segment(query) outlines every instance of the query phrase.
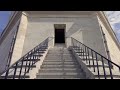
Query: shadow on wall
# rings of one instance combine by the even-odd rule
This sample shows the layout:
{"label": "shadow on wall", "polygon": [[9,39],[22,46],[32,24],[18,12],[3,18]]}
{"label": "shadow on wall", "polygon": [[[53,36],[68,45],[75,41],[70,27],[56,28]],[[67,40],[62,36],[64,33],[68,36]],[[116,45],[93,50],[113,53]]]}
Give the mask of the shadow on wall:
{"label": "shadow on wall", "polygon": [[66,37],[70,37],[76,33],[77,32],[83,29],[82,28],[81,24],[80,23],[79,25],[76,21],[66,33]]}

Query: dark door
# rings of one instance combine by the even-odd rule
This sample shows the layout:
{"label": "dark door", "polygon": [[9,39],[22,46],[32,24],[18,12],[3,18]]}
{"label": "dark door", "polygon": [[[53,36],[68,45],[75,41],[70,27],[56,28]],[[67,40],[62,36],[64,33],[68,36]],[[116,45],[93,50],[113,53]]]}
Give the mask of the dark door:
{"label": "dark door", "polygon": [[65,33],[64,29],[55,29],[55,43],[65,43]]}

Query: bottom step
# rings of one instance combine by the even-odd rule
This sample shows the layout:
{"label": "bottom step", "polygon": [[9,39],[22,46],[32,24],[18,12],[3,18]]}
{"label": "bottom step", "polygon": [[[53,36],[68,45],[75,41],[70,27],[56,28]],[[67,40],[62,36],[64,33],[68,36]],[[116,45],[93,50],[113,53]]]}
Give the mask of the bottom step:
{"label": "bottom step", "polygon": [[[22,79],[26,78],[30,78],[30,76],[28,75],[24,75],[26,76],[21,75],[20,78],[20,79],[24,78]],[[9,79],[13,79],[13,75],[10,75],[6,78]],[[19,75],[15,75],[15,79],[19,79]],[[1,76],[0,79],[5,79],[5,76]]]}
{"label": "bottom step", "polygon": [[[113,79],[120,79],[120,75],[113,75]],[[99,78],[100,76],[100,79],[105,79],[105,76],[104,75],[100,75]],[[106,75],[106,79],[111,79],[111,76],[110,75]],[[99,79],[98,76],[98,75],[95,75],[95,78],[98,79]]]}
{"label": "bottom step", "polygon": [[37,78],[35,79],[87,79],[83,76],[70,75],[63,76],[59,75],[37,75]]}

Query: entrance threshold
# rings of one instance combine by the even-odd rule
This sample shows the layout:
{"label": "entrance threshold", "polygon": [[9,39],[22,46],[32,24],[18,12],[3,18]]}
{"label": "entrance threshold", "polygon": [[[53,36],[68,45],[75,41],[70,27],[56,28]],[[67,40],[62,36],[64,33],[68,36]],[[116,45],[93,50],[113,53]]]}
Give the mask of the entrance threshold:
{"label": "entrance threshold", "polygon": [[65,43],[55,43],[54,47],[66,47]]}

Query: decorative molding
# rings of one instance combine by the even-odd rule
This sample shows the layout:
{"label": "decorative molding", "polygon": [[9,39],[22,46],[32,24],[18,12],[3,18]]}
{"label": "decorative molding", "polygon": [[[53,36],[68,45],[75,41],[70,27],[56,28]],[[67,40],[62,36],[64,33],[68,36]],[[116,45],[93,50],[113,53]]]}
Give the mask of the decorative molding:
{"label": "decorative molding", "polygon": [[116,36],[116,35],[109,22],[106,16],[103,11],[99,11],[98,13],[97,11],[97,14],[99,18],[102,22],[106,29],[107,29],[113,40],[119,49],[120,51],[120,43]]}
{"label": "decorative molding", "polygon": [[36,18],[34,17],[39,18],[70,18],[79,17],[77,18],[82,17],[88,17],[93,16],[91,15],[95,12],[94,11],[90,12],[92,11],[25,11],[25,12],[28,17],[32,17]]}

